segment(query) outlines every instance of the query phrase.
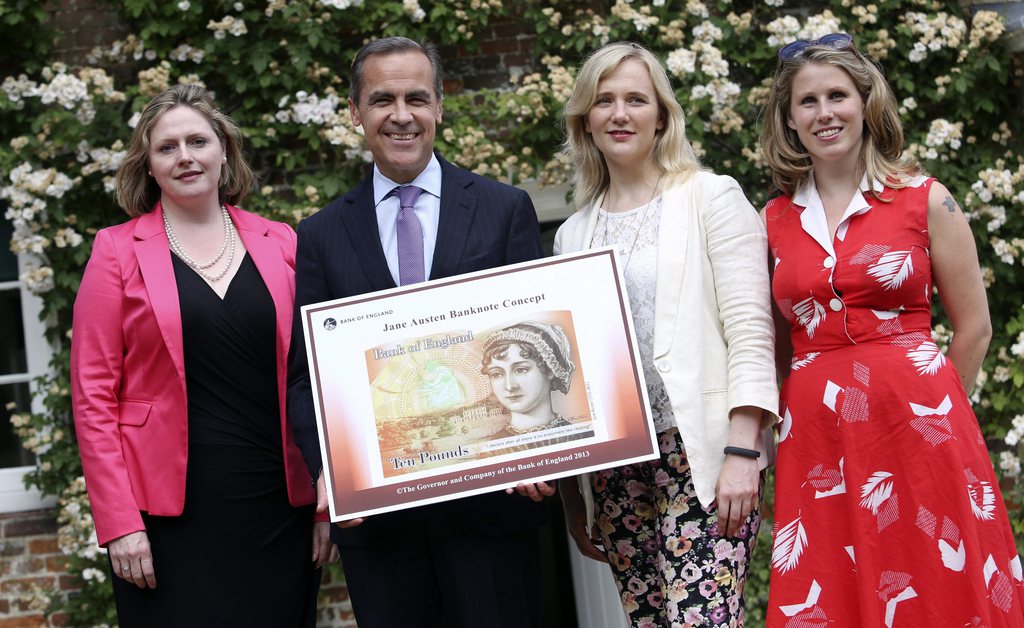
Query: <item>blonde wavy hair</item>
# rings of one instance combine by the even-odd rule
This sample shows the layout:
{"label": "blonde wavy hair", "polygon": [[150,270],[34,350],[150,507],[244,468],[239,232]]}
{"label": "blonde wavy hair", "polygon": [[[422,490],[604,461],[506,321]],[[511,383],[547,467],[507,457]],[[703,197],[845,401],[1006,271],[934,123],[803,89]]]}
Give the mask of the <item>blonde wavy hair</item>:
{"label": "blonde wavy hair", "polygon": [[[766,106],[760,141],[761,152],[772,171],[773,185],[783,194],[791,196],[808,180],[813,168],[810,155],[799,139],[797,132],[788,126],[794,78],[799,71],[808,64],[830,65],[841,69],[849,76],[864,102],[864,136],[858,168],[857,177],[867,176],[870,181],[877,181],[889,188],[905,188],[913,176],[922,171],[917,161],[904,153],[904,136],[895,95],[878,67],[859,52],[852,43],[849,47],[838,49],[815,45],[809,46],[796,58],[779,62]],[[880,201],[892,200],[881,198],[870,185],[868,193]]]}
{"label": "blonde wavy hair", "polygon": [[563,151],[573,166],[574,201],[577,209],[588,206],[607,190],[610,180],[606,163],[591,134],[586,131],[586,118],[595,102],[600,81],[627,59],[637,60],[646,66],[655,90],[660,116],[664,123],[663,128],[656,132],[654,144],[650,158],[653,165],[665,179],[684,179],[700,169],[699,161],[686,136],[684,113],[676,99],[665,70],[656,56],[639,44],[631,42],[615,42],[603,46],[592,53],[580,68],[573,91],[564,108],[563,120],[566,130],[566,140],[563,145]]}
{"label": "blonde wavy hair", "polygon": [[138,123],[131,135],[126,153],[115,175],[115,187],[117,202],[129,216],[136,217],[151,211],[161,196],[161,190],[154,178],[148,175],[148,163],[149,137],[153,128],[164,113],[178,106],[190,107],[202,115],[208,122],[224,149],[227,162],[222,165],[219,183],[221,201],[236,205],[245,197],[255,182],[255,177],[242,152],[243,138],[241,131],[231,118],[217,108],[205,87],[194,84],[178,84],[166,90],[151,100],[144,108]]}

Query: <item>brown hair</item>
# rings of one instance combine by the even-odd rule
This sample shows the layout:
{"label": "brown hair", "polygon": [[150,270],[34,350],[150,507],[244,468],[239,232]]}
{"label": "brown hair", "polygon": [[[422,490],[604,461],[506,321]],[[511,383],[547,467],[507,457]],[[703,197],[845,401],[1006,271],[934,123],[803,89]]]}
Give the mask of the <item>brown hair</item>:
{"label": "brown hair", "polygon": [[[789,128],[788,123],[794,78],[802,68],[811,63],[838,67],[849,76],[864,103],[864,134],[857,176],[867,175],[869,181],[877,181],[891,188],[907,187],[911,177],[920,172],[919,163],[903,151],[904,136],[895,96],[878,67],[859,52],[852,44],[848,48],[838,49],[815,45],[810,46],[794,59],[779,61],[766,107],[760,138],[760,149],[772,173],[773,184],[780,192],[792,196],[808,178],[812,170],[810,155],[801,142],[795,130]],[[879,200],[886,200],[877,195],[872,184],[867,192]]]}
{"label": "brown hair", "polygon": [[115,182],[117,202],[129,216],[136,217],[152,210],[161,195],[161,191],[155,180],[148,174],[148,156],[150,133],[162,115],[175,107],[184,106],[190,107],[202,115],[208,122],[224,149],[227,161],[222,166],[219,184],[220,190],[220,199],[234,205],[244,198],[254,183],[255,177],[242,152],[243,138],[240,129],[229,117],[217,108],[205,87],[194,84],[178,84],[166,90],[151,100],[144,108],[138,123],[131,135],[126,153],[116,173]]}

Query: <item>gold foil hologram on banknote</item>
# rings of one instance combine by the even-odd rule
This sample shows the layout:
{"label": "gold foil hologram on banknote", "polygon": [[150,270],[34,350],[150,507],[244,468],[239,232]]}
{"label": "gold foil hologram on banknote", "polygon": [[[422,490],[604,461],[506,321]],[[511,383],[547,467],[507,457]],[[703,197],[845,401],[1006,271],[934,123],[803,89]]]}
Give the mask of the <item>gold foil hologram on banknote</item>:
{"label": "gold foil hologram on banknote", "polygon": [[365,353],[383,476],[389,478],[595,436],[594,423],[581,365],[570,311],[545,311],[532,314],[487,330],[456,329],[437,334],[407,338],[367,349]]}

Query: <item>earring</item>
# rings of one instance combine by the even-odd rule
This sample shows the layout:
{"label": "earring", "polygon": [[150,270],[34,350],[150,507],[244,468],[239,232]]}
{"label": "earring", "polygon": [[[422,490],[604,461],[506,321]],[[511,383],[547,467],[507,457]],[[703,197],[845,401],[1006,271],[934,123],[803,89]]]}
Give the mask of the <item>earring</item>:
{"label": "earring", "polygon": [[225,155],[222,160],[222,162],[226,164],[227,163],[227,159]]}
{"label": "earring", "polygon": [[151,178],[153,176],[152,173],[151,169],[149,172],[148,170],[148,174]]}

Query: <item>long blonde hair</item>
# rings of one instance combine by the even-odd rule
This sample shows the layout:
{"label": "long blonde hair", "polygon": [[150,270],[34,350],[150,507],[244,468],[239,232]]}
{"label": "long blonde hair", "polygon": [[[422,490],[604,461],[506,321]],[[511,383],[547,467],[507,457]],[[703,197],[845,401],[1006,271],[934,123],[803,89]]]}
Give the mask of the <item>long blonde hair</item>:
{"label": "long blonde hair", "polygon": [[115,175],[116,198],[119,204],[129,216],[136,217],[149,212],[160,198],[161,191],[155,180],[148,173],[148,154],[150,133],[162,115],[175,107],[184,106],[190,107],[202,115],[208,122],[224,149],[227,161],[222,165],[219,183],[220,200],[236,205],[247,195],[256,179],[242,152],[243,138],[240,129],[229,117],[218,109],[205,88],[194,84],[178,84],[166,90],[151,100],[144,108],[138,123],[131,135],[126,153]]}
{"label": "long blonde hair", "polygon": [[656,132],[651,158],[654,165],[666,179],[683,178],[700,169],[700,163],[685,133],[685,117],[672,89],[667,74],[657,57],[641,45],[631,42],[616,42],[605,45],[593,52],[580,68],[574,89],[564,108],[563,121],[568,133],[562,150],[573,166],[574,199],[577,208],[587,207],[606,191],[610,181],[607,165],[592,136],[586,129],[586,118],[595,102],[600,81],[626,60],[633,59],[645,64],[654,87],[660,115],[664,122],[663,128]]}
{"label": "long blonde hair", "polygon": [[[772,172],[773,185],[782,193],[791,196],[808,180],[813,168],[809,154],[796,133],[788,124],[794,77],[807,64],[813,63],[838,67],[849,76],[864,102],[864,136],[856,176],[860,178],[866,174],[869,181],[876,181],[890,188],[906,187],[912,177],[921,171],[919,163],[903,151],[904,136],[895,96],[878,67],[859,52],[852,44],[842,49],[812,45],[795,59],[781,61],[776,71],[766,107],[760,138],[761,151]],[[891,200],[880,197],[871,184],[867,192],[881,201]]]}

